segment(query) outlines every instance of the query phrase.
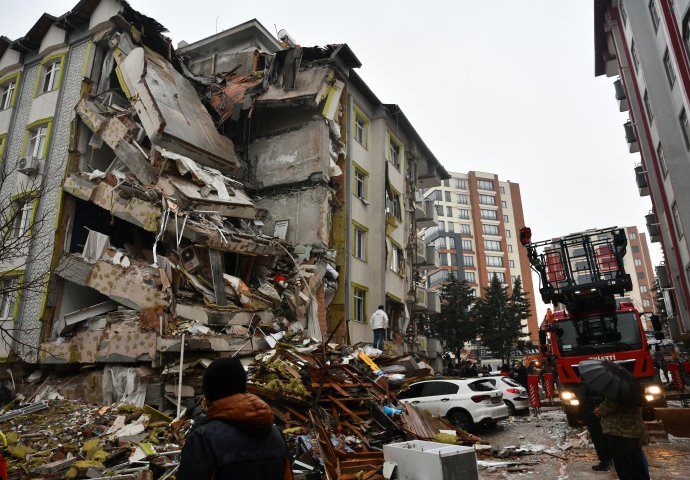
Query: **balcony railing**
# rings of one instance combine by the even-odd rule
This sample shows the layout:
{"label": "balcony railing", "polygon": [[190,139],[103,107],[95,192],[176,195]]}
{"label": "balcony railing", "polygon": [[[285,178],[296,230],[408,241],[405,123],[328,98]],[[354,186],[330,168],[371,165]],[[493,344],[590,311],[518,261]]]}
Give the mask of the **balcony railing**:
{"label": "balcony railing", "polygon": [[649,190],[647,176],[646,172],[642,166],[636,166],[634,170],[635,170],[635,176],[638,189],[640,196],[649,196]]}
{"label": "balcony railing", "polygon": [[653,212],[651,212],[645,216],[647,229],[652,242],[661,242],[661,230],[658,223],[656,214]]}
{"label": "balcony railing", "polygon": [[639,145],[634,126],[633,126],[632,122],[629,121],[624,124],[625,136],[627,141],[629,145],[629,152],[634,153],[639,152]]}

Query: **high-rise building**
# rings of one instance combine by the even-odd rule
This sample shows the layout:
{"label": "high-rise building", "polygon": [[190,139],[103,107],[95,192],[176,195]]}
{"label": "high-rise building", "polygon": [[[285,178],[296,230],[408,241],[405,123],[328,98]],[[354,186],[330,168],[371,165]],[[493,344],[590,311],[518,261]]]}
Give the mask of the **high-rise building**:
{"label": "high-rise building", "polygon": [[651,242],[661,242],[665,261],[656,271],[664,296],[672,338],[690,339],[690,237],[683,232],[690,230],[690,63],[689,59],[690,33],[689,16],[690,0],[594,0],[595,74],[618,78],[614,81],[615,95],[621,112],[629,111],[630,120],[624,124],[625,134],[631,153],[639,154],[640,164],[634,169],[640,196],[650,196],[652,211],[645,217]]}
{"label": "high-rise building", "polygon": [[519,184],[500,180],[497,174],[472,171],[466,173],[449,172],[452,178],[443,181],[442,186],[425,190],[426,198],[435,201],[439,221],[437,226],[425,230],[425,240],[434,244],[440,253],[440,268],[428,271],[428,282],[431,288],[438,288],[452,271],[456,277],[469,281],[477,296],[481,296],[495,274],[511,290],[516,277],[520,277],[532,308],[532,314],[528,320],[527,328],[533,341],[537,339],[538,327],[534,291],[530,268],[525,249],[519,243],[519,229],[525,225]]}
{"label": "high-rise building", "polygon": [[[625,231],[628,239],[628,245],[627,252],[624,258],[624,266],[625,270],[631,277],[633,286],[632,291],[627,295],[632,299],[634,304],[639,311],[646,314],[656,313],[654,298],[654,270],[651,261],[646,233],[638,231],[637,227],[633,226],[625,227]],[[648,330],[652,329],[651,324],[648,324]],[[644,319],[649,323],[649,318]]]}

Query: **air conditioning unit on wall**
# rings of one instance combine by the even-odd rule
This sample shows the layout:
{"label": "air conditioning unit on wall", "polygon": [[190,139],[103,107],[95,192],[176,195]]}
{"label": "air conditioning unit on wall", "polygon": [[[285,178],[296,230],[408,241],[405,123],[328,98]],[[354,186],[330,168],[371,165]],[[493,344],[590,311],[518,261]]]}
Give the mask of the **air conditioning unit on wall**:
{"label": "air conditioning unit on wall", "polygon": [[30,156],[26,156],[21,158],[20,157],[17,170],[22,173],[28,175],[34,174],[38,172],[39,168],[39,161],[36,157]]}

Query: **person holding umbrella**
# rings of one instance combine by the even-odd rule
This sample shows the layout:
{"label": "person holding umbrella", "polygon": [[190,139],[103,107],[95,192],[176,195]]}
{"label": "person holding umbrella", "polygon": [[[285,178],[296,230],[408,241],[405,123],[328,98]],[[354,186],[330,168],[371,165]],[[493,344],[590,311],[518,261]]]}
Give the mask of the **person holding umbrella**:
{"label": "person holding umbrella", "polygon": [[606,439],[616,472],[621,480],[649,480],[648,463],[641,446],[649,443],[645,425],[642,420],[641,412],[643,393],[643,388],[628,370],[613,362],[598,360],[586,360],[579,363],[580,373],[587,388],[604,396],[604,400],[593,412],[601,418],[601,427]]}

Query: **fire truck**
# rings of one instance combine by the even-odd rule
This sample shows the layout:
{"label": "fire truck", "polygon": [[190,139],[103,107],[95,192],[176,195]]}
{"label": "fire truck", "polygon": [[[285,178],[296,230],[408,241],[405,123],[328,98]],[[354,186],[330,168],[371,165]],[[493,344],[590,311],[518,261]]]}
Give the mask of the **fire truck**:
{"label": "fire truck", "polygon": [[531,229],[524,227],[520,232],[520,241],[526,248],[530,264],[540,277],[540,293],[544,302],[554,305],[553,314],[550,308],[539,330],[540,349],[544,364],[555,367],[561,400],[569,423],[573,425],[581,424],[581,415],[584,404],[584,389],[578,368],[580,362],[587,359],[601,359],[613,361],[627,369],[644,385],[645,417],[653,415],[653,407],[664,405],[661,385],[657,377],[639,312],[630,300],[622,297],[633,288],[630,275],[625,272],[623,260],[627,247],[626,230],[615,227],[587,231],[551,240],[531,242]]}

